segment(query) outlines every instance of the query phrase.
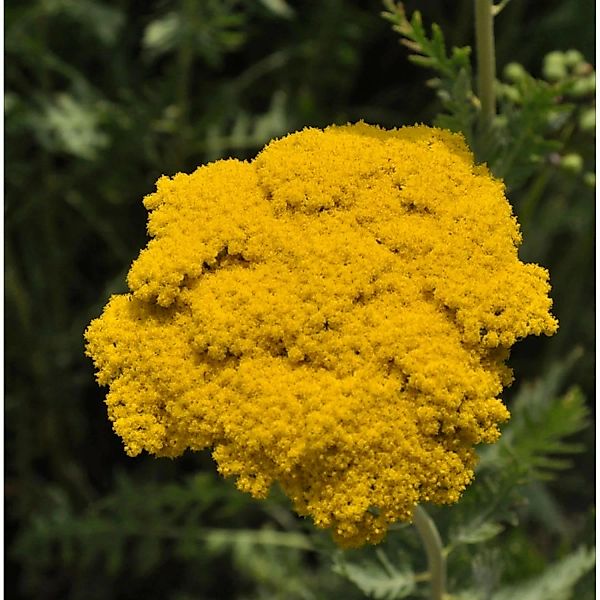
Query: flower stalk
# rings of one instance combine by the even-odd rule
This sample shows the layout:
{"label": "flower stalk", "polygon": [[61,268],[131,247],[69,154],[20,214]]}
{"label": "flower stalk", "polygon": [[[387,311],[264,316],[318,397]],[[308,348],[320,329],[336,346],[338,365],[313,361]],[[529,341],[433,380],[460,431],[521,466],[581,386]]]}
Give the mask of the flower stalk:
{"label": "flower stalk", "polygon": [[494,18],[494,5],[492,0],[475,0],[475,29],[477,60],[477,71],[478,93],[481,105],[480,120],[481,129],[485,131],[490,128],[496,113],[496,98],[494,90],[496,75],[493,20]]}
{"label": "flower stalk", "polygon": [[424,545],[427,556],[431,586],[431,600],[443,600],[445,594],[446,582],[446,559],[440,535],[434,522],[424,509],[419,504],[414,509],[413,523]]}

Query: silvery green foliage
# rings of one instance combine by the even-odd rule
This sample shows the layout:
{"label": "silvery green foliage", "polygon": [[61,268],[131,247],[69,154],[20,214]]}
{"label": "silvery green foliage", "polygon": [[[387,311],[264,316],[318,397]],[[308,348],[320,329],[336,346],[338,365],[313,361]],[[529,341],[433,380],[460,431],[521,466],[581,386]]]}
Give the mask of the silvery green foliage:
{"label": "silvery green foliage", "polygon": [[595,549],[588,549],[582,547],[551,565],[541,574],[524,582],[504,587],[492,595],[492,600],[512,600],[516,598],[523,600],[570,600],[573,596],[574,587],[580,578],[591,570],[595,564]]}
{"label": "silvery green foliage", "polygon": [[391,560],[382,548],[377,548],[373,553],[376,557],[360,562],[351,562],[345,559],[342,553],[334,556],[333,571],[355,584],[367,597],[379,600],[394,600],[402,598],[409,598],[416,591],[417,583],[414,573],[403,556]]}

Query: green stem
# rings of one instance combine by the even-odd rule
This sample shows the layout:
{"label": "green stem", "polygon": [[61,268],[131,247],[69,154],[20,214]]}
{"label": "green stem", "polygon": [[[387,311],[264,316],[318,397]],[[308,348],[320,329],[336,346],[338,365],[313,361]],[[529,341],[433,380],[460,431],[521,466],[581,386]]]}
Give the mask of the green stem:
{"label": "green stem", "polygon": [[476,41],[478,93],[481,104],[480,125],[485,132],[491,126],[496,113],[496,100],[494,87],[496,78],[495,67],[495,55],[493,21],[493,14],[494,8],[492,0],[475,0],[475,29]]}
{"label": "green stem", "polygon": [[510,0],[501,0],[498,4],[493,7],[493,16],[496,16],[506,7]]}
{"label": "green stem", "polygon": [[184,168],[189,137],[190,92],[194,53],[193,46],[193,23],[195,16],[196,5],[195,0],[181,0],[180,9],[182,18],[184,22],[184,35],[180,42],[177,55],[176,77],[176,101],[178,110],[177,125],[177,141],[174,152],[176,163],[175,168],[178,170]]}
{"label": "green stem", "polygon": [[431,600],[443,600],[445,594],[446,580],[446,559],[439,533],[433,521],[422,507],[418,505],[415,508],[413,516],[413,524],[417,530],[425,548],[427,556],[431,583]]}

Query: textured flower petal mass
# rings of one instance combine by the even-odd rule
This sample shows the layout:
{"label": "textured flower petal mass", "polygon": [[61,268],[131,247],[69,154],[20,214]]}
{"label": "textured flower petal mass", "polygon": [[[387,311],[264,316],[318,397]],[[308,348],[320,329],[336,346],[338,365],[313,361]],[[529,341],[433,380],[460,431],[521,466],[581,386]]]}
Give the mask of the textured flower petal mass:
{"label": "textured flower petal mass", "polygon": [[504,364],[511,346],[526,335],[554,334],[558,322],[551,316],[547,270],[518,260],[519,229],[500,182],[491,177],[485,166],[477,166],[460,135],[422,125],[389,131],[361,123],[322,130],[307,129],[270,143],[253,161],[223,160],[157,182],[157,191],[147,197],[149,243],[134,262],[128,276],[129,294],[113,296],[99,319],[93,321],[86,332],[87,352],[94,360],[99,384],[110,386],[106,401],[113,426],[131,457],[145,450],[158,456],[177,456],[185,451],[211,448],[221,474],[235,477],[239,488],[261,499],[278,482],[299,514],[312,517],[317,526],[329,529],[343,548],[381,541],[393,521],[411,521],[414,506],[419,502],[454,503],[473,477],[474,445],[496,441],[499,425],[510,416],[498,396],[511,381],[511,370]]}

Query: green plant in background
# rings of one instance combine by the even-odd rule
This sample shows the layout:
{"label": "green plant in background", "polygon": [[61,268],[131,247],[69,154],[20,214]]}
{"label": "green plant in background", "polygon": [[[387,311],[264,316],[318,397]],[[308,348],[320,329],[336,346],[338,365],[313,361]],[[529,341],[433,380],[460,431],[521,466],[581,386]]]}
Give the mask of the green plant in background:
{"label": "green plant in background", "polygon": [[[447,589],[454,598],[593,598],[592,492],[588,484],[592,458],[588,403],[593,394],[593,242],[594,70],[572,46],[589,55],[585,2],[567,1],[530,10],[519,0],[508,3],[496,21],[500,79],[495,85],[498,109],[488,136],[481,133],[479,92],[475,87],[465,24],[472,23],[473,0],[458,1],[450,12],[431,6],[431,15],[442,25],[429,34],[415,13],[409,18],[391,3],[385,8],[420,61],[435,69],[437,100],[418,85],[419,71],[411,71],[379,16],[379,0],[362,9],[336,0],[325,0],[301,11],[286,2],[115,2],[61,2],[38,0],[6,6],[6,222],[7,392],[6,398],[7,448],[8,589],[14,598],[364,598],[422,597],[430,589],[426,555],[413,527],[398,525],[375,550],[340,551],[292,514],[278,489],[263,503],[253,503],[214,476],[208,456],[186,456],[177,462],[142,459],[127,463],[105,422],[101,396],[93,389],[91,368],[82,359],[81,332],[109,294],[123,292],[124,269],[143,244],[143,214],[138,200],[161,174],[190,170],[198,164],[226,156],[251,157],[268,139],[305,126],[364,119],[391,126],[423,119],[465,134],[480,159],[504,178],[524,235],[521,259],[549,267],[560,331],[554,340],[538,346],[524,341],[511,358],[519,383],[507,396],[512,415],[499,443],[481,451],[475,482],[453,508],[427,507],[439,530],[448,569]],[[448,52],[444,36],[463,48]],[[546,52],[542,65],[532,61]]]}
{"label": "green plant in background", "polygon": [[[544,58],[543,79],[536,79],[517,63],[509,63],[504,69],[504,81],[496,81],[493,51],[486,40],[493,42],[489,28],[507,2],[494,6],[488,0],[476,2],[478,42],[483,48],[478,57],[487,71],[487,77],[478,77],[478,91],[474,91],[470,47],[454,48],[448,53],[442,31],[435,23],[429,36],[425,30],[420,13],[415,11],[409,21],[402,5],[387,0],[384,16],[402,37],[402,41],[413,53],[408,58],[415,63],[437,72],[438,76],[427,83],[436,90],[444,110],[434,121],[436,125],[463,133],[476,152],[478,159],[487,163],[494,174],[504,180],[510,193],[522,186],[532,174],[542,170],[545,159],[552,166],[560,165],[566,172],[583,175],[583,156],[569,150],[569,144],[575,133],[593,136],[595,124],[595,71],[578,51],[571,50],[565,53],[553,51]],[[593,173],[589,169],[584,176],[586,184],[594,185]],[[496,114],[496,96],[500,111]]]}

